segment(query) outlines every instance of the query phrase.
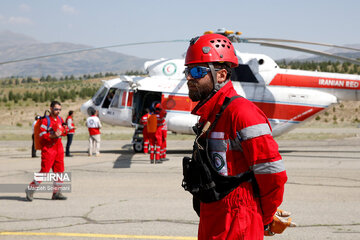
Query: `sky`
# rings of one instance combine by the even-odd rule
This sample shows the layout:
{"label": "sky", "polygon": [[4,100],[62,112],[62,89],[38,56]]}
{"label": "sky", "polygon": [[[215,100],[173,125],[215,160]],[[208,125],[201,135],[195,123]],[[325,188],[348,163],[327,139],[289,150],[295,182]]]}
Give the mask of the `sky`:
{"label": "sky", "polygon": [[[357,27],[360,22],[360,1],[356,0],[253,0],[249,1],[237,0],[220,1],[216,0],[109,0],[52,0],[0,0],[0,32],[6,30],[27,35],[41,42],[69,42],[98,47],[117,44],[152,41],[175,40],[185,40],[202,34],[208,30],[216,30],[222,28],[243,32],[242,37],[258,37],[290,39],[328,43],[340,45],[349,44],[360,44],[360,32]],[[112,50],[139,57],[154,59],[162,57],[167,58],[180,58],[187,49],[188,42],[179,43],[159,44],[116,48]],[[247,44],[236,44],[235,46],[240,52],[263,53],[275,59],[305,55],[297,52]],[[301,45],[319,50],[327,49],[323,48]]]}

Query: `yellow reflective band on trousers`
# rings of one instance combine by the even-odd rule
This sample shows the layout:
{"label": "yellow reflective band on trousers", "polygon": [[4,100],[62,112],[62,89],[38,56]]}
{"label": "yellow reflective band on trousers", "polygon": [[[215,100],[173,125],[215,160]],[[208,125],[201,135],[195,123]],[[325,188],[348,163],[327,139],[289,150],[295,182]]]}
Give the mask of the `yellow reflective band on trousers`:
{"label": "yellow reflective band on trousers", "polygon": [[166,236],[144,235],[133,235],[111,234],[106,234],[84,233],[65,233],[57,232],[59,233],[53,232],[55,233],[47,232],[0,232],[0,236],[6,236],[4,235],[11,236],[9,235],[18,236],[52,236],[73,237],[79,237],[100,238],[104,238],[125,239],[158,239],[163,240],[161,239],[176,240],[195,240],[198,238],[197,237],[175,236]]}

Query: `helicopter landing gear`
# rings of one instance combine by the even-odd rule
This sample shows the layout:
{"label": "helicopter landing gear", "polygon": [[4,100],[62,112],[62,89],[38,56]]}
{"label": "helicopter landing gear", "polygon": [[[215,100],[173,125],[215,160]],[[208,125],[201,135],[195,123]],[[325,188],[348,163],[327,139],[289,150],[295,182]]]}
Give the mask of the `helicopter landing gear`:
{"label": "helicopter landing gear", "polygon": [[144,149],[143,146],[143,138],[142,134],[143,126],[141,125],[137,125],[135,129],[135,130],[132,141],[133,147],[134,152],[137,153],[142,153]]}
{"label": "helicopter landing gear", "polygon": [[142,142],[137,142],[133,143],[133,148],[134,152],[138,153],[142,153],[144,149],[143,146],[143,142],[141,141]]}

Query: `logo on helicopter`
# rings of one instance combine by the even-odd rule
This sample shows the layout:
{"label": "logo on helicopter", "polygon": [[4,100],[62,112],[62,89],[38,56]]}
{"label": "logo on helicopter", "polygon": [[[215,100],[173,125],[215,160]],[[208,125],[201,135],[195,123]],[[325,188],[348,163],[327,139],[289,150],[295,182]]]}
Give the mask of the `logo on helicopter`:
{"label": "logo on helicopter", "polygon": [[176,72],[177,68],[175,64],[173,63],[168,63],[164,65],[163,70],[164,75],[169,76],[174,75]]}
{"label": "logo on helicopter", "polygon": [[357,81],[346,80],[330,79],[319,79],[319,85],[328,86],[343,87],[345,86],[347,88],[358,88],[359,86],[359,82]]}

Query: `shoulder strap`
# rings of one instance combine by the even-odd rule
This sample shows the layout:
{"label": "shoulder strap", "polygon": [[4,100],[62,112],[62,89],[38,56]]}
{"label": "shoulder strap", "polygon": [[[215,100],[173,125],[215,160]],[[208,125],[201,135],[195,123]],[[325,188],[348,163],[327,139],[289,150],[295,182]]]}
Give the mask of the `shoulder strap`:
{"label": "shoulder strap", "polygon": [[50,119],[48,115],[45,115],[45,116],[47,120],[47,131],[49,129],[51,120]]}
{"label": "shoulder strap", "polygon": [[[45,115],[45,116],[47,120],[47,131],[49,129],[51,120],[50,121],[50,117],[47,115]],[[62,125],[63,123],[62,118],[59,116],[58,115],[58,119],[61,123]]]}
{"label": "shoulder strap", "polygon": [[230,98],[226,97],[224,101],[222,106],[221,107],[219,112],[217,113],[214,121],[209,128],[209,133],[211,130],[216,124],[219,119],[224,111],[230,103],[234,100],[238,98],[242,98],[241,97],[240,95],[235,95],[237,96],[234,96]]}
{"label": "shoulder strap", "polygon": [[59,115],[58,118],[60,121],[62,125],[63,123],[63,121],[61,117]]}
{"label": "shoulder strap", "polygon": [[[195,140],[195,142],[199,145],[198,141],[202,135],[206,133],[208,135],[210,132],[214,127],[224,111],[229,104],[234,100],[241,97],[240,95],[236,95],[230,98],[226,97],[225,98],[225,99],[222,106],[221,106],[220,110],[216,115],[215,119],[213,123],[207,122],[202,126],[201,130],[195,126],[194,125],[193,129],[197,136]],[[204,149],[202,148],[200,144],[199,147],[202,151]]]}

